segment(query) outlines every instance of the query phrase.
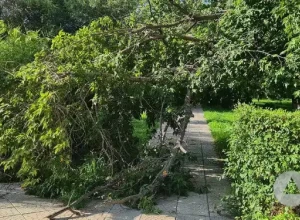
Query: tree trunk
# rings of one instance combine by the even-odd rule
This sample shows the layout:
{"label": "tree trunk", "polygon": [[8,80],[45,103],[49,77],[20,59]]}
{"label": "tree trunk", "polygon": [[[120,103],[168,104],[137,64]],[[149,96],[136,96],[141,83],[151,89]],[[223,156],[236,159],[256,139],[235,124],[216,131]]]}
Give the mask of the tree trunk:
{"label": "tree trunk", "polygon": [[300,110],[300,98],[292,98],[292,101],[293,109],[298,110]]}

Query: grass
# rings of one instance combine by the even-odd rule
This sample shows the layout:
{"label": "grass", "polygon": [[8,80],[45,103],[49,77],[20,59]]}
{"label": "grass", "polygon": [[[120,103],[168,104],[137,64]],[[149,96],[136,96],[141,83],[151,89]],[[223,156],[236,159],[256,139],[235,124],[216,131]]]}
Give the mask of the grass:
{"label": "grass", "polygon": [[[204,107],[204,115],[207,121],[213,136],[215,144],[215,149],[218,154],[221,158],[225,158],[225,152],[228,150],[229,146],[228,142],[230,137],[231,131],[235,118],[233,110],[216,107]],[[293,111],[292,104],[291,100],[278,100],[262,99],[258,100],[253,98],[253,104],[259,107],[265,108],[276,109],[280,108],[284,109],[288,111]]]}
{"label": "grass", "polygon": [[253,104],[260,107],[264,108],[279,109],[279,108],[284,109],[288,111],[293,111],[292,102],[290,99],[278,100],[263,99],[257,100],[258,99],[253,99]]}
{"label": "grass", "polygon": [[207,121],[213,136],[215,144],[215,149],[217,153],[220,157],[224,158],[225,156],[224,152],[228,149],[228,142],[233,124],[234,120],[234,113],[232,110],[228,110],[220,108],[216,108],[206,107],[204,109],[204,115]]}

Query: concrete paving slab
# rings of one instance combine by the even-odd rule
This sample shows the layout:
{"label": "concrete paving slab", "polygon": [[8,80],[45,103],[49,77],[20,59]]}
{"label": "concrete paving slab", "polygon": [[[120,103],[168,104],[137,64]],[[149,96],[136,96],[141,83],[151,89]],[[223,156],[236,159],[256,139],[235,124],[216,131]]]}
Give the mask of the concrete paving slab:
{"label": "concrete paving slab", "polygon": [[139,219],[142,214],[141,211],[132,209],[128,207],[121,205],[114,205],[112,209],[110,210],[108,215],[110,215],[106,217],[108,218],[109,217],[115,219],[122,219],[126,220],[133,219]]}
{"label": "concrete paving slab", "polygon": [[18,212],[19,211],[14,208],[6,208],[4,209],[0,209],[0,217],[5,217],[17,215],[18,215],[22,214]]}
{"label": "concrete paving slab", "polygon": [[170,217],[175,217],[177,213],[177,210],[178,196],[173,196],[169,197],[160,198],[158,199],[156,207],[163,212],[161,213]]}
{"label": "concrete paving slab", "polygon": [[178,201],[177,212],[178,214],[185,215],[207,216],[209,215],[209,211],[208,207],[207,198],[206,194],[199,194],[191,192],[190,192],[188,196],[189,197],[180,197]]}
{"label": "concrete paving slab", "polygon": [[232,218],[231,217],[221,216],[212,216],[211,215],[210,220],[232,220]]}
{"label": "concrete paving slab", "polygon": [[39,206],[29,205],[25,205],[27,206],[19,206],[14,208],[20,213],[23,214],[35,213],[39,212],[43,212],[48,211],[44,208]]}
{"label": "concrete paving slab", "polygon": [[[39,212],[26,214],[22,215],[24,216],[26,220],[47,220],[45,219],[50,220],[47,218],[45,218],[49,215],[53,213],[53,211],[47,211],[43,212]],[[80,217],[78,217],[71,212],[70,211],[66,211],[55,218],[57,220],[67,220],[76,219],[76,220]]]}
{"label": "concrete paving slab", "polygon": [[209,220],[211,219],[207,216],[201,216],[185,215],[179,215],[181,214],[177,215],[176,220]]}
{"label": "concrete paving slab", "polygon": [[14,216],[0,217],[0,220],[27,220],[23,217],[25,216],[20,215],[16,215]]}
{"label": "concrete paving slab", "polygon": [[166,215],[149,215],[143,214],[140,219],[141,220],[175,220],[175,217]]}
{"label": "concrete paving slab", "polygon": [[105,213],[106,211],[108,214],[113,207],[112,205],[102,203],[102,202],[98,200],[94,200],[90,202],[89,202],[84,209],[86,212],[97,213],[101,213],[101,212]]}
{"label": "concrete paving slab", "polygon": [[0,209],[7,208],[13,208],[13,206],[8,200],[4,199],[0,199]]}

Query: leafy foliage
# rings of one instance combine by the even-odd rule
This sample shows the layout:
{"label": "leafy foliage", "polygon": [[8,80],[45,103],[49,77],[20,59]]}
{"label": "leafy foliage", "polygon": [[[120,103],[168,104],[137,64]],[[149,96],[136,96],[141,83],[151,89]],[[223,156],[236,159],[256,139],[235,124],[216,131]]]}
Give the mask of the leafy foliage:
{"label": "leafy foliage", "polygon": [[299,58],[298,53],[299,29],[297,20],[299,16],[299,1],[282,1],[278,0],[272,1],[258,1],[235,0],[228,8],[224,16],[222,17],[214,34],[218,38],[212,41],[211,46],[206,56],[201,57],[202,66],[199,71],[200,89],[200,96],[203,103],[220,104],[224,107],[231,107],[238,102],[243,102],[250,103],[253,98],[261,97],[282,98],[291,98],[297,96],[299,89]]}
{"label": "leafy foliage", "polygon": [[[17,83],[13,90],[8,90],[2,103],[0,137],[0,154],[5,156],[1,164],[5,170],[17,170],[16,174],[33,193],[38,193],[43,196],[50,196],[76,199],[87,190],[106,181],[121,170],[127,169],[148,159],[134,135],[132,118],[140,118],[142,113],[147,114],[147,123],[152,127],[163,115],[163,120],[170,122],[171,127],[177,128],[176,120],[182,113],[182,107],[187,89],[189,77],[187,72],[176,75],[168,69],[166,64],[171,61],[179,64],[177,54],[173,58],[168,55],[171,48],[181,48],[180,42],[175,39],[169,42],[170,48],[162,42],[150,42],[140,46],[128,47],[134,39],[128,34],[124,34],[123,28],[130,28],[132,20],[127,20],[126,24],[104,17],[79,30],[74,36],[61,31],[56,37],[52,39],[51,48],[37,53],[33,62],[21,67],[12,77]],[[132,172],[126,176],[128,183],[137,184],[131,189],[119,194],[123,196],[135,192],[152,179],[161,167],[161,163],[157,163],[153,167],[147,166],[147,171],[143,171],[142,174],[150,173],[150,177],[138,179],[139,175]],[[142,81],[151,73],[151,81]],[[70,191],[74,187],[77,191]],[[126,51],[120,52],[120,48]],[[130,48],[129,53],[125,52]],[[126,184],[121,185],[126,188]]]}
{"label": "leafy foliage", "polygon": [[232,180],[233,194],[230,198],[235,207],[244,218],[257,219],[255,216],[259,214],[270,215],[276,204],[273,192],[273,185],[278,175],[286,171],[292,170],[299,171],[299,159],[300,139],[299,141],[300,121],[299,112],[292,113],[281,110],[274,110],[256,109],[252,106],[242,105],[236,109],[237,120],[234,125],[232,134],[230,138],[230,148],[227,154],[228,158],[226,173]]}
{"label": "leafy foliage", "polygon": [[[14,93],[15,86],[18,84],[18,80],[15,77],[15,72],[23,65],[33,61],[35,53],[47,48],[47,44],[48,40],[43,38],[39,37],[37,32],[30,31],[24,34],[17,28],[11,29],[6,26],[3,21],[0,20],[0,63],[1,67],[0,74],[0,100],[1,116],[3,116],[0,121],[0,130],[4,129],[4,121],[8,119],[4,115],[3,109],[7,106],[7,102],[9,102],[9,96]],[[3,169],[0,164],[0,181],[4,181],[13,180],[15,177],[12,172],[2,173]],[[9,155],[0,153],[0,157],[1,161]],[[1,153],[3,149],[1,145],[0,151]],[[8,133],[13,131],[9,130]]]}
{"label": "leafy foliage", "polygon": [[152,197],[143,197],[140,202],[138,206],[138,208],[143,210],[146,213],[152,213],[157,214],[161,213],[161,211],[155,207],[155,204]]}
{"label": "leafy foliage", "polygon": [[0,62],[1,66],[0,77],[1,82],[0,85],[1,91],[2,93],[4,88],[7,84],[16,69],[17,71],[21,66],[30,62],[34,60],[34,54],[38,52],[47,47],[47,39],[41,38],[39,37],[37,32],[30,31],[24,34],[17,28],[11,29],[6,26],[3,21],[0,20]]}

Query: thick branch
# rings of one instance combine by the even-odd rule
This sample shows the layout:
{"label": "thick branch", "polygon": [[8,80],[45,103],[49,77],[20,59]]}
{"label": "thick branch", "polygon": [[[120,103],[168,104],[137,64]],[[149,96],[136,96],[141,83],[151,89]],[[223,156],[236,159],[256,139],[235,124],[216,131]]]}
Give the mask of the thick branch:
{"label": "thick branch", "polygon": [[216,20],[220,18],[223,14],[224,13],[215,13],[217,14],[203,15],[192,15],[192,18],[196,21],[207,21]]}
{"label": "thick branch", "polygon": [[188,16],[194,20],[195,21],[207,21],[216,20],[220,18],[223,14],[224,13],[219,13],[208,15],[196,15],[192,13],[191,13],[186,9],[182,7],[173,0],[169,0],[170,4],[177,8],[180,12]]}
{"label": "thick branch", "polygon": [[149,24],[145,26],[135,30],[129,31],[132,33],[139,33],[146,30],[156,30],[160,29],[165,28],[177,27],[179,24],[183,24],[182,23],[191,21],[193,19],[185,19],[178,21],[174,23],[169,24],[165,24],[155,25]]}
{"label": "thick branch", "polygon": [[177,38],[188,41],[196,42],[200,42],[201,40],[193,36],[189,35],[182,35],[178,34],[180,35],[175,35]]}
{"label": "thick branch", "polygon": [[184,117],[180,125],[180,136],[176,143],[175,149],[176,148],[180,149],[182,153],[187,153],[183,146],[185,134],[186,133],[186,129],[191,117],[193,116],[192,112],[191,101],[191,91],[188,87],[187,92],[185,99],[184,112]]}
{"label": "thick branch", "polygon": [[[135,202],[151,192],[153,194],[161,182],[169,172],[169,171],[173,164],[178,153],[179,148],[184,154],[186,151],[182,146],[183,141],[186,131],[187,126],[189,122],[190,117],[192,116],[191,105],[191,92],[189,88],[185,99],[185,106],[184,104],[185,112],[185,116],[183,121],[181,125],[180,137],[177,143],[178,143],[171,151],[170,157],[164,162],[164,166],[156,176],[155,178],[147,188],[147,190],[141,190],[138,194],[129,196],[120,200],[112,201],[108,203],[117,204],[121,204],[125,203],[129,201],[133,201]],[[107,185],[103,186],[99,186],[95,188],[91,191],[86,193],[69,205],[54,213],[46,217],[52,219],[58,215],[68,210],[72,212],[77,215],[80,215],[80,212],[74,211],[71,207],[76,205],[88,198],[97,192],[105,190],[113,186],[120,177],[118,175],[110,181]]]}

